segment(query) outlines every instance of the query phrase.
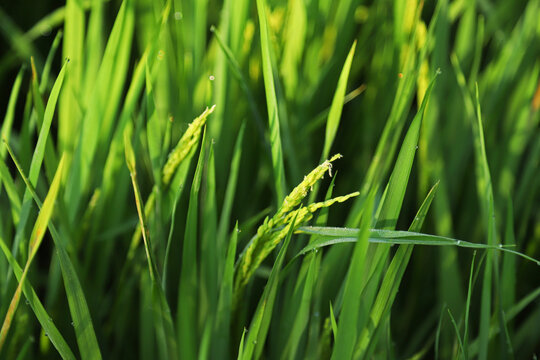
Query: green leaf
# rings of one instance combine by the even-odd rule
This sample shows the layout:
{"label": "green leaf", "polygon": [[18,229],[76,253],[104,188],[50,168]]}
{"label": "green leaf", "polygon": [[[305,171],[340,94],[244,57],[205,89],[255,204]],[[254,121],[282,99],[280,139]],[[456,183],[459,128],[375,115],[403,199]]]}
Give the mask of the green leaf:
{"label": "green leaf", "polygon": [[375,192],[372,192],[366,201],[360,228],[357,234],[356,241],[347,276],[344,284],[342,309],[339,315],[338,326],[338,330],[331,358],[332,360],[341,359],[351,359],[358,335],[357,321],[360,309],[358,305],[360,301],[363,288],[362,273],[366,259],[367,253],[369,233],[369,226],[371,222],[371,215],[373,211]]}
{"label": "green leaf", "polygon": [[[15,116],[15,106],[17,102],[25,67],[22,67],[19,71],[15,80],[13,84],[12,88],[8,102],[6,113],[3,120],[1,130],[1,136],[4,141],[9,141],[13,123]],[[2,147],[0,150],[0,158],[4,159],[6,153],[6,149]]]}
{"label": "green leaf", "polygon": [[198,273],[197,241],[198,213],[199,193],[203,169],[205,161],[205,143],[206,131],[203,138],[197,166],[191,187],[182,252],[182,259],[178,294],[177,317],[177,324],[180,353],[180,358],[195,359],[197,356],[198,332],[197,316],[198,312]]}
{"label": "green leaf", "polygon": [[350,50],[340,75],[335,93],[332,102],[326,125],[326,132],[323,151],[321,158],[321,162],[328,157],[337,132],[341,118],[349,75],[356,46],[356,40]]}
{"label": "green leaf", "polygon": [[257,0],[257,7],[260,29],[263,72],[269,124],[273,174],[274,178],[274,188],[276,192],[276,204],[281,204],[286,194],[286,187],[282,147],[281,142],[279,110],[277,100],[273,68],[271,58],[271,50],[270,35],[267,22],[267,12],[265,0]]}
{"label": "green leaf", "polygon": [[[35,148],[33,154],[28,177],[33,187],[35,188],[37,183],[42,164],[45,154],[45,147],[49,133],[60,91],[66,71],[67,64],[66,60],[58,76],[52,89],[45,109],[43,121]],[[32,202],[30,191],[27,187],[23,197],[22,206],[16,233],[12,247],[14,256],[16,257],[20,241],[24,235],[24,230],[28,220],[30,213]]]}
{"label": "green leaf", "polygon": [[55,176],[37,219],[35,223],[29,240],[28,253],[28,257],[23,271],[20,277],[18,286],[14,294],[7,313],[4,319],[2,327],[0,331],[0,352],[4,344],[13,319],[18,306],[22,290],[29,270],[35,256],[40,246],[53,213],[55,203],[59,190],[63,173],[63,167],[64,161],[62,160],[59,165]]}
{"label": "green leaf", "polygon": [[[31,307],[33,311],[52,344],[57,350],[60,356],[64,359],[76,359],[71,349],[51,319],[52,319],[45,309],[34,289],[27,279],[22,286],[22,290],[27,300],[27,304]],[[11,253],[4,241],[0,237],[0,246],[10,265],[18,281],[20,282],[23,271]]]}
{"label": "green leaf", "polygon": [[[220,215],[216,243],[217,243],[219,259],[223,258],[223,254],[225,254],[225,240],[227,236],[229,223],[231,218],[232,208],[238,183],[238,179],[240,167],[240,163],[242,154],[242,147],[246,125],[244,121],[240,129],[237,137],[230,168],[222,209]],[[219,263],[220,268],[224,265]]]}
{"label": "green leaf", "polygon": [[238,222],[237,222],[231,236],[226,257],[225,265],[223,269],[223,275],[221,283],[218,304],[215,329],[212,349],[211,350],[214,357],[218,357],[229,353],[230,329],[232,314],[233,289],[234,279],[234,264],[239,230],[238,229]]}

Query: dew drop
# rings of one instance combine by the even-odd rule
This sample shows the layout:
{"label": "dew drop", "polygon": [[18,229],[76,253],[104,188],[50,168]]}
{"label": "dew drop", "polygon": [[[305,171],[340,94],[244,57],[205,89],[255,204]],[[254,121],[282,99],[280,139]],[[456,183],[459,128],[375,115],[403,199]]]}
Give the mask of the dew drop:
{"label": "dew drop", "polygon": [[215,78],[212,74],[211,76],[210,74],[209,79],[211,81],[215,80]]}
{"label": "dew drop", "polygon": [[457,240],[456,245],[460,245],[461,243],[461,241],[459,240]]}
{"label": "dew drop", "polygon": [[74,322],[71,322],[71,325],[74,326]]}
{"label": "dew drop", "polygon": [[26,299],[25,304],[28,305],[30,304],[28,299],[27,301]]}
{"label": "dew drop", "polygon": [[253,344],[257,344],[257,341],[255,340],[254,339]]}
{"label": "dew drop", "polygon": [[503,245],[501,244],[498,245],[499,248],[503,248]]}
{"label": "dew drop", "polygon": [[179,21],[183,19],[183,15],[182,12],[177,11],[177,12],[174,13],[174,17],[176,21]]}
{"label": "dew drop", "polygon": [[419,148],[417,144],[415,147],[415,149],[418,149]]}

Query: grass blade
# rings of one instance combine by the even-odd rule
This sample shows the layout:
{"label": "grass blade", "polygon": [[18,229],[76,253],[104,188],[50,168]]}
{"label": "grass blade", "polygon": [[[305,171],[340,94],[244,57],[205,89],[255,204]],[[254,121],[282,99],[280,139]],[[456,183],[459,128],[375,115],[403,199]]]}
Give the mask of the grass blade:
{"label": "grass blade", "polygon": [[0,158],[0,177],[7,194],[10,201],[12,216],[14,224],[15,226],[19,221],[19,216],[21,209],[21,201],[14,183],[12,179],[8,168],[5,163],[3,159]]}
{"label": "grass blade", "polygon": [[199,158],[190,193],[189,203],[184,236],[179,288],[178,293],[177,318],[177,324],[180,353],[181,358],[195,359],[197,356],[198,332],[197,316],[198,312],[198,285],[197,238],[199,193],[202,175],[205,159],[205,131],[203,138]]}
{"label": "grass blade", "polygon": [[[208,340],[211,335],[212,325],[216,316],[218,296],[219,290],[218,275],[221,270],[218,266],[220,258],[218,253],[217,234],[217,216],[216,193],[216,173],[214,159],[214,146],[211,141],[208,157],[205,161],[206,163],[206,168],[203,174],[203,192],[200,200],[202,204],[202,214],[201,225],[202,229],[200,239],[200,263],[199,292],[200,296],[199,305],[199,328],[204,328],[204,333]],[[203,359],[208,358],[208,353],[210,345],[210,341],[201,341],[201,345],[199,351],[199,357]]]}
{"label": "grass blade", "polygon": [[[52,89],[45,109],[44,116],[41,128],[32,158],[28,177],[31,184],[35,187],[38,179],[44,157],[45,147],[48,137],[60,91],[62,86],[68,62],[66,60],[58,76]],[[12,248],[13,254],[15,258],[19,249],[19,244],[24,235],[24,230],[30,215],[31,207],[32,204],[31,195],[27,187],[23,197],[22,206],[16,233]]]}
{"label": "grass blade", "polygon": [[53,213],[54,206],[59,190],[63,173],[63,161],[61,161],[59,165],[54,179],[34,226],[29,240],[28,257],[26,264],[22,273],[16,290],[11,302],[7,313],[4,319],[2,327],[0,331],[0,352],[4,344],[13,319],[18,306],[21,294],[29,269],[40,246]]}
{"label": "grass blade", "polygon": [[[72,351],[64,338],[56,327],[50,316],[45,309],[34,289],[27,279],[22,286],[22,290],[27,300],[28,304],[32,309],[37,318],[52,344],[57,350],[60,356],[64,359],[74,360],[76,359]],[[1,237],[0,240],[0,246],[10,265],[13,270],[18,281],[20,282],[23,272],[23,270],[12,255],[9,249]]]}
{"label": "grass blade", "polygon": [[234,275],[234,265],[238,235],[238,222],[237,222],[231,236],[227,253],[225,265],[223,272],[223,277],[221,283],[217,311],[217,315],[215,324],[215,334],[212,349],[212,357],[218,357],[224,354],[229,354],[230,328],[231,322]]}
{"label": "grass blade", "polygon": [[327,158],[336,135],[339,125],[344,103],[348,79],[356,46],[356,40],[352,46],[347,57],[339,78],[335,94],[334,95],[328,116],[326,127],[326,132],[323,150],[321,158],[321,161]]}
{"label": "grass blade", "polygon": [[[476,86],[476,121],[472,121],[475,151],[477,188],[484,220],[484,225],[487,231],[487,244],[493,246],[497,243],[496,237],[495,208],[491,177],[487,159],[482,122],[478,90],[478,86]],[[480,324],[480,342],[479,359],[484,360],[488,358],[489,333],[491,316],[492,266],[496,266],[497,262],[496,258],[493,253],[488,251],[484,273],[482,292],[482,300]]]}
{"label": "grass blade", "polygon": [[467,298],[465,309],[464,331],[463,340],[463,355],[465,359],[468,359],[469,357],[468,339],[470,307],[471,302],[472,290],[473,277],[474,271],[474,266],[476,255],[476,250],[473,254],[473,258],[471,262],[471,267],[469,279]]}
{"label": "grass blade", "polygon": [[274,189],[276,193],[276,204],[280,204],[285,197],[286,188],[283,154],[281,142],[280,127],[279,110],[277,100],[273,69],[271,59],[271,49],[270,36],[267,21],[267,15],[266,2],[263,0],[257,0],[257,8],[260,27],[263,70],[270,134],[270,139],[272,158],[272,164],[274,179]]}
{"label": "grass blade", "polygon": [[369,197],[364,208],[362,220],[353,254],[345,282],[343,298],[343,306],[339,316],[338,331],[331,359],[348,359],[352,357],[358,334],[357,324],[358,314],[360,310],[358,306],[361,296],[362,290],[362,273],[367,254],[369,231],[369,226],[371,222],[371,215],[373,211],[375,191]]}
{"label": "grass blade", "polygon": [[[25,68],[24,67],[19,70],[16,78],[12,88],[8,102],[7,110],[2,123],[1,132],[1,137],[7,141],[9,141],[15,114],[15,105],[16,105],[24,73]],[[0,150],[0,158],[4,159],[6,153],[6,149],[2,147]]]}
{"label": "grass blade", "polygon": [[[408,231],[403,231],[370,229],[369,242],[393,245],[397,244],[410,245],[449,246],[455,246],[474,249],[484,249],[497,250],[519,256],[534,263],[539,264],[539,261],[525,254],[500,245],[493,246],[488,244],[476,243],[440,236]],[[296,256],[302,255],[319,248],[335,244],[355,242],[360,229],[348,228],[324,227],[300,227],[297,232],[322,236],[323,238],[317,240],[302,249]]]}

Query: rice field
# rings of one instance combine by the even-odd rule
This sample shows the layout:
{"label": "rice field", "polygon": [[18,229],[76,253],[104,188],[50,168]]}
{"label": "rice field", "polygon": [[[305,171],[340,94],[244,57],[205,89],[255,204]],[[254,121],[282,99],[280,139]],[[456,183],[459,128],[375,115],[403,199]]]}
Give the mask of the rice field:
{"label": "rice field", "polygon": [[540,346],[540,0],[383,0],[379,1],[325,0],[67,0],[63,2],[25,0],[0,4],[0,135],[0,359],[536,359]]}

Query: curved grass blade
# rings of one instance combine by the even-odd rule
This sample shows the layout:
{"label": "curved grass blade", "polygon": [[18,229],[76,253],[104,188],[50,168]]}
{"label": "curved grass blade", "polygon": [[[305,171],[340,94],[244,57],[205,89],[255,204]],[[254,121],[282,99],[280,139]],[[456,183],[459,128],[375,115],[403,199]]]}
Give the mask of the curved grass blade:
{"label": "curved grass blade", "polygon": [[[237,138],[231,163],[225,196],[222,209],[220,215],[216,242],[217,242],[219,258],[222,259],[225,252],[225,240],[227,235],[229,223],[237,185],[240,166],[240,162],[242,154],[242,146],[246,125],[245,127],[245,121],[240,128]],[[221,268],[224,266],[218,266]]]}
{"label": "curved grass blade", "polygon": [[197,322],[198,306],[197,242],[198,212],[199,193],[203,169],[205,160],[205,143],[206,131],[204,132],[197,166],[191,188],[183,243],[180,279],[178,293],[177,319],[178,342],[180,350],[180,357],[183,359],[193,359],[197,358],[198,330]]}
{"label": "curved grass blade", "polygon": [[326,131],[324,145],[321,160],[322,161],[327,158],[336,135],[338,129],[345,100],[346,89],[353,58],[356,47],[356,40],[352,46],[347,57],[340,75],[335,93],[331,105],[326,124]]}
{"label": "curved grass blade", "polygon": [[[482,212],[484,216],[484,225],[487,230],[487,243],[493,246],[496,242],[495,206],[490,171],[487,159],[482,122],[482,118],[478,90],[478,86],[476,83],[476,122],[472,121],[475,150],[477,186]],[[488,252],[487,257],[482,288],[482,292],[480,325],[480,344],[479,359],[483,360],[488,358],[489,333],[491,317],[492,267],[496,265],[496,259]]]}
{"label": "curved grass blade", "polygon": [[332,332],[334,337],[334,341],[336,340],[338,332],[337,322],[335,318],[333,307],[331,301],[329,304],[330,316],[329,314],[331,324]]}
{"label": "curved grass blade", "polygon": [[21,201],[14,183],[8,168],[3,159],[0,156],[0,178],[5,189],[10,202],[13,222],[15,226],[19,221],[19,216],[21,208]]}
{"label": "curved grass blade", "polygon": [[239,360],[243,360],[244,358],[244,350],[245,334],[247,333],[247,329],[245,327],[242,333],[241,340],[239,346],[238,354],[237,359]]}
{"label": "curved grass blade", "polygon": [[257,0],[257,6],[260,29],[263,72],[268,113],[268,117],[270,133],[270,141],[272,157],[272,163],[274,179],[274,188],[276,192],[276,203],[279,207],[285,197],[286,193],[285,171],[284,170],[283,153],[281,141],[279,112],[272,64],[271,59],[271,47],[269,31],[267,21],[267,15],[266,2],[263,0]]}
{"label": "curved grass blade", "polygon": [[344,285],[342,310],[340,311],[336,338],[331,359],[334,360],[352,358],[358,334],[358,317],[360,310],[359,306],[363,285],[362,277],[367,255],[369,232],[369,226],[371,222],[371,215],[373,212],[375,192],[373,190],[365,204],[360,228],[355,239],[356,242]]}
{"label": "curved grass blade", "polygon": [[471,262],[471,266],[469,278],[467,298],[466,302],[465,311],[464,327],[463,344],[463,354],[465,359],[469,359],[469,352],[468,339],[470,307],[471,302],[473,277],[474,271],[474,267],[476,255],[476,250],[473,253],[473,258]]}
{"label": "curved grass blade", "polygon": [[[41,87],[39,83],[37,72],[35,66],[33,57],[31,58],[32,80],[32,85],[31,85],[34,104],[34,110],[37,115],[38,129],[41,127],[44,116],[45,107],[42,98],[42,94],[39,89]],[[52,137],[47,137],[44,153],[45,172],[49,180],[52,181],[54,174],[55,169],[57,168],[58,162],[54,145]]]}
{"label": "curved grass blade", "polygon": [[[49,133],[53,118],[61,87],[62,87],[68,61],[66,61],[63,66],[58,76],[52,89],[45,109],[43,121],[31,162],[30,169],[28,177],[31,183],[35,188],[41,168],[44,157],[45,147]],[[20,242],[24,234],[24,230],[29,217],[32,203],[31,198],[28,188],[24,194],[18,227],[12,247],[13,255],[16,257]]]}
{"label": "curved grass blade", "polygon": [[42,75],[40,83],[39,92],[43,94],[47,88],[48,83],[49,81],[50,71],[55,55],[60,43],[63,33],[60,29],[57,33],[54,39],[48,54],[46,60],[44,67],[42,71]]}
{"label": "curved grass blade", "polygon": [[217,304],[219,289],[218,276],[222,269],[217,267],[220,262],[220,253],[218,256],[217,231],[216,179],[214,155],[214,146],[211,141],[208,147],[210,147],[208,156],[205,160],[205,171],[203,174],[203,189],[201,198],[202,208],[202,218],[200,222],[202,229],[200,239],[200,259],[199,312],[198,322],[204,328],[203,335],[200,342],[199,355],[199,359],[207,359],[211,346],[210,341],[214,320],[216,318]]}
{"label": "curved grass blade", "polygon": [[394,228],[401,210],[402,205],[417,147],[421,125],[430,96],[432,90],[439,72],[437,72],[431,82],[426,92],[420,108],[412,122],[407,132],[396,161],[396,165],[388,183],[387,190],[380,208],[377,213],[377,227],[388,229]]}
{"label": "curved grass blade", "polygon": [[[62,359],[67,360],[74,360],[76,359],[72,351],[63,337],[54,324],[50,316],[45,309],[38,296],[30,283],[27,279],[22,286],[23,292],[27,300],[27,302],[33,311],[52,344],[57,350]],[[20,282],[23,271],[9,250],[3,239],[0,238],[0,247],[2,250],[14,272],[17,279]]]}
{"label": "curved grass blade", "polygon": [[[346,101],[346,91],[348,79],[356,46],[356,40],[355,40],[350,50],[342,69],[334,96],[328,114],[326,122],[326,131],[323,149],[320,162],[324,161],[328,156],[336,135],[340,123],[342,111]],[[310,196],[310,203],[315,200],[320,184],[316,184]]]}
{"label": "curved grass blade", "polygon": [[35,223],[30,237],[28,251],[28,257],[17,287],[4,320],[2,327],[0,330],[0,352],[4,344],[20,300],[21,293],[29,270],[35,256],[41,244],[50,220],[52,216],[56,199],[59,191],[63,170],[64,161],[62,160],[59,165],[55,176],[37,219]]}
{"label": "curved grass blade", "polygon": [[[15,105],[16,105],[25,68],[24,65],[19,71],[16,78],[12,88],[8,102],[7,110],[2,123],[1,132],[1,137],[7,141],[9,141],[12,128],[13,120],[14,122]],[[4,159],[6,152],[6,148],[0,148],[0,158]]]}
{"label": "curved grass blade", "polygon": [[[509,245],[492,245],[476,243],[440,236],[407,231],[370,229],[369,242],[373,243],[415,245],[440,246],[453,246],[476,249],[487,249],[496,250],[516,255],[540,265],[539,261],[523,253],[508,248]],[[319,235],[323,237],[310,244],[301,250],[296,256],[302,255],[319,248],[336,244],[355,242],[359,230],[351,228],[319,227],[299,227],[297,232],[315,235]]]}
{"label": "curved grass blade", "polygon": [[459,329],[456,322],[454,317],[451,312],[450,308],[447,308],[447,312],[449,316],[457,337],[460,350],[462,355],[465,356],[465,350],[464,352],[463,342],[460,335]]}

